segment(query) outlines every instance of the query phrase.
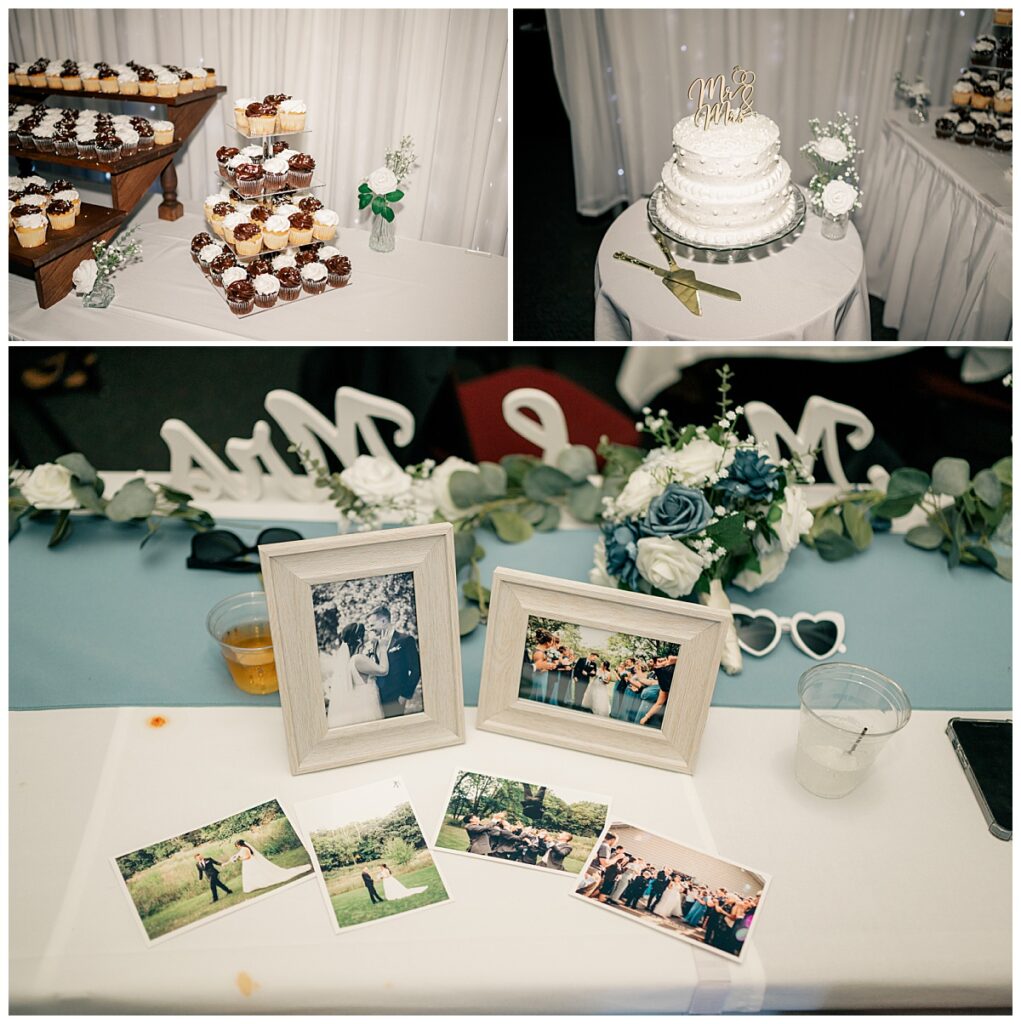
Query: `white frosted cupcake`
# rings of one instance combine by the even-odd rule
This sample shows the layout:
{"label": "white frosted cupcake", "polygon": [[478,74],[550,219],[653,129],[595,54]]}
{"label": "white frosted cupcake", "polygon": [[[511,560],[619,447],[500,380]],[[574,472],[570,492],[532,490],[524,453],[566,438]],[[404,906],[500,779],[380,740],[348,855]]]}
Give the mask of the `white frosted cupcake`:
{"label": "white frosted cupcake", "polygon": [[280,289],[280,281],[272,274],[260,274],[254,278],[253,283],[255,290],[255,304],[261,308],[270,308],[276,304]]}
{"label": "white frosted cupcake", "polygon": [[210,264],[212,260],[226,251],[224,245],[217,243],[212,243],[200,249],[199,256],[199,263],[205,275],[210,275]]}
{"label": "white frosted cupcake", "polygon": [[80,211],[81,202],[79,193],[74,189],[68,189],[55,193],[52,198],[55,200],[62,200],[71,203],[74,208],[76,217]]}
{"label": "white frosted cupcake", "polygon": [[227,180],[233,184],[236,184],[238,167],[242,164],[246,162],[242,154],[240,152],[227,160],[225,165],[225,169]]}
{"label": "white frosted cupcake", "polygon": [[322,294],[325,290],[327,282],[328,272],[323,263],[313,262],[305,265],[300,271],[303,286],[305,291],[310,294]]}
{"label": "white frosted cupcake", "polygon": [[261,145],[252,144],[244,147],[239,151],[245,157],[245,161],[258,164],[263,163],[264,157],[264,152]]}
{"label": "white frosted cupcake", "polygon": [[41,246],[45,243],[48,223],[45,215],[38,213],[19,217],[15,223],[14,228],[18,243],[23,248],[33,248]]}
{"label": "white frosted cupcake", "polygon": [[94,66],[82,65],[80,68],[80,76],[84,92],[96,93],[101,91],[98,71]]}
{"label": "white frosted cupcake", "polygon": [[45,74],[46,76],[46,87],[55,90],[63,90],[63,85],[61,76],[62,68],[62,64],[56,61],[52,61],[47,66]]}
{"label": "white frosted cupcake", "polygon": [[154,133],[154,139],[156,146],[171,145],[174,140],[174,124],[169,121],[158,120],[150,122]]}
{"label": "white frosted cupcake", "polygon": [[251,104],[258,101],[253,98],[247,97],[234,100],[234,115],[236,127],[241,131],[248,135],[249,127],[247,116],[245,112],[247,107]]}
{"label": "white frosted cupcake", "polygon": [[248,277],[247,270],[241,267],[234,266],[229,268],[223,272],[221,280],[224,290],[232,283],[239,280],[243,280]]}
{"label": "white frosted cupcake", "polygon": [[280,250],[287,246],[290,229],[290,224],[287,218],[278,214],[274,214],[266,220],[263,226],[263,240],[267,249]]}
{"label": "white frosted cupcake", "polygon": [[134,71],[129,70],[121,72],[118,76],[117,81],[120,94],[125,95],[137,95],[139,92],[139,81],[138,76]]}
{"label": "white frosted cupcake", "polygon": [[[180,80],[176,74],[168,71],[164,71],[157,75],[157,96],[165,98],[173,98],[179,95],[180,87]],[[156,145],[160,145],[159,140]]]}
{"label": "white frosted cupcake", "polygon": [[276,191],[285,187],[289,168],[286,161],[278,156],[266,160],[264,164],[265,178],[265,185],[267,190]]}
{"label": "white frosted cupcake", "polygon": [[275,214],[289,218],[291,215],[300,211],[299,207],[290,203],[285,203],[275,208]]}
{"label": "white frosted cupcake", "polygon": [[249,221],[248,216],[241,212],[236,211],[223,218],[222,225],[225,240],[232,245],[235,244],[234,229],[241,224]]}
{"label": "white frosted cupcake", "polygon": [[335,237],[340,216],[334,211],[324,208],[316,211],[313,216],[313,237],[318,240],[327,241]]}
{"label": "white frosted cupcake", "polygon": [[279,105],[277,114],[279,127],[282,132],[298,132],[304,130],[307,110],[306,104],[302,100],[291,99],[283,102]]}
{"label": "white frosted cupcake", "polygon": [[272,267],[275,272],[286,267],[296,268],[296,259],[294,255],[290,253],[280,253],[271,260]]}
{"label": "white frosted cupcake", "polygon": [[325,264],[327,260],[335,256],[341,255],[339,250],[333,246],[325,245],[318,250],[317,254],[319,261]]}

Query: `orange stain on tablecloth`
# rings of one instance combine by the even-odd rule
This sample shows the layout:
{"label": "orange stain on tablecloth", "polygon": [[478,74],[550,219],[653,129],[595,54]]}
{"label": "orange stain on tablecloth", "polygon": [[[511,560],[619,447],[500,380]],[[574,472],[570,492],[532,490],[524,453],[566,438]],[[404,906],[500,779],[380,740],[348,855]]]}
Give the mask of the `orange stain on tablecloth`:
{"label": "orange stain on tablecloth", "polygon": [[150,718],[147,723],[151,728],[158,729],[163,727],[168,723],[168,719],[160,715],[155,715]]}
{"label": "orange stain on tablecloth", "polygon": [[240,971],[236,977],[236,985],[243,996],[250,997],[256,989],[260,987],[258,983],[245,971]]}

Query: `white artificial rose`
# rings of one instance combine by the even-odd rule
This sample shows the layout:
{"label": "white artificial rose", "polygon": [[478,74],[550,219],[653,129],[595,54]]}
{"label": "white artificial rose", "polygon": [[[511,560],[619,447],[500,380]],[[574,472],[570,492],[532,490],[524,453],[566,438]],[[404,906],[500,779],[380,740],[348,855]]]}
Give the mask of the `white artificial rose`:
{"label": "white artificial rose", "polygon": [[786,566],[789,556],[779,543],[764,545],[760,538],[756,538],[756,545],[760,567],[760,572],[745,570],[736,576],[733,582],[748,592],[756,590],[763,586],[773,582],[781,575]]}
{"label": "white artificial rose", "polygon": [[632,473],[623,489],[615,500],[615,508],[621,516],[639,518],[645,514],[651,501],[665,489],[649,467],[643,465]]}
{"label": "white artificial rose", "polygon": [[477,473],[480,471],[478,466],[455,456],[451,456],[433,470],[430,479],[433,499],[437,508],[446,519],[453,520],[462,518],[472,512],[472,508],[460,508],[454,502],[450,494],[450,478],[453,473],[460,470]]}
{"label": "white artificial rose", "polygon": [[430,480],[412,479],[411,484],[411,509],[417,523],[426,523],[431,521],[436,510],[436,505],[434,487]]}
{"label": "white artificial rose", "polygon": [[650,454],[645,465],[656,471],[669,473],[669,482],[678,482],[690,487],[699,487],[706,483],[711,474],[718,473],[733,461],[734,451],[703,438],[695,438],[678,451],[666,448],[659,449]]}
{"label": "white artificial rose", "polygon": [[825,136],[815,141],[814,146],[815,152],[824,159],[833,163],[841,163],[847,160],[850,154],[844,142],[838,138],[831,136]]}
{"label": "white artificial rose", "polygon": [[73,509],[78,507],[78,503],[71,491],[72,472],[60,465],[50,463],[37,466],[20,482],[20,489],[23,497],[34,507],[40,509]]}
{"label": "white artificial rose", "polygon": [[840,216],[852,210],[858,198],[858,189],[846,182],[838,180],[832,180],[822,190],[822,201],[825,211],[832,216]]}
{"label": "white artificial rose", "polygon": [[340,473],[340,481],[358,497],[369,504],[378,504],[407,494],[411,489],[411,479],[405,471],[391,460],[367,455],[359,455],[352,464]]}
{"label": "white artificial rose", "polygon": [[601,537],[595,545],[593,558],[594,564],[589,573],[589,580],[591,584],[613,588],[617,588],[617,580],[607,572],[605,540]]}
{"label": "white artificial rose", "polygon": [[684,544],[672,538],[646,537],[638,540],[636,563],[639,573],[654,587],[671,597],[678,598],[690,593],[703,570],[703,562],[699,555]]}
{"label": "white artificial rose", "polygon": [[780,519],[774,528],[783,551],[789,553],[799,545],[801,536],[809,532],[813,524],[813,517],[801,488],[796,486],[787,486]]}
{"label": "white artificial rose", "polygon": [[398,184],[396,176],[389,168],[384,166],[377,169],[368,176],[367,183],[375,194],[385,195],[395,190]]}
{"label": "white artificial rose", "polygon": [[98,274],[98,269],[96,261],[92,259],[86,259],[81,262],[73,272],[72,277],[76,293],[80,295],[88,294],[93,290]]}

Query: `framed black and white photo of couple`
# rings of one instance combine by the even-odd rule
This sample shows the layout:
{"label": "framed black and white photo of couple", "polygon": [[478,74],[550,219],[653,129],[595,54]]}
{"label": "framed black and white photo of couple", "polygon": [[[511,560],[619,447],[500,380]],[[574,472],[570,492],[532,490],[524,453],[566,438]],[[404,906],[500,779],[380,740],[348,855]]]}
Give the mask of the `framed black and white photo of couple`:
{"label": "framed black and white photo of couple", "polygon": [[465,735],[452,526],[444,523],[274,544],[260,549],[291,770],[299,774],[461,743]]}
{"label": "framed black and white photo of couple", "polygon": [[678,601],[500,568],[494,572],[477,720],[478,728],[680,772],[692,772],[717,676],[728,617],[727,612]]}

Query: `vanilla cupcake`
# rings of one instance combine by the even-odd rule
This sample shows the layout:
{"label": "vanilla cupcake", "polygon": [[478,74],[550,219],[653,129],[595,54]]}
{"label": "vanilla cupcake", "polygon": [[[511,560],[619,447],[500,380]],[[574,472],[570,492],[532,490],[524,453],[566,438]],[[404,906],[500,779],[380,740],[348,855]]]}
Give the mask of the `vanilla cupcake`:
{"label": "vanilla cupcake", "polygon": [[205,68],[194,66],[186,69],[192,75],[192,86],[194,92],[204,91],[207,87],[207,74]]}
{"label": "vanilla cupcake", "polygon": [[73,207],[76,217],[80,211],[81,203],[79,193],[74,189],[67,189],[59,191],[52,196],[53,201],[63,201],[71,203]]}
{"label": "vanilla cupcake", "polygon": [[53,230],[68,230],[74,226],[76,218],[75,208],[72,203],[65,200],[54,199],[47,205],[46,215]]}
{"label": "vanilla cupcake", "polygon": [[243,133],[248,134],[249,130],[249,125],[246,110],[249,105],[258,102],[253,98],[241,98],[234,101],[234,115],[236,127]]}
{"label": "vanilla cupcake", "polygon": [[954,83],[952,90],[952,103],[959,106],[969,106],[971,102],[974,85],[969,81],[963,78]]}
{"label": "vanilla cupcake", "polygon": [[101,91],[99,79],[99,71],[93,66],[88,65],[80,67],[80,73],[83,89],[86,92],[97,93]]}
{"label": "vanilla cupcake", "polygon": [[30,85],[29,68],[31,63],[22,63],[16,66],[15,73],[15,81],[18,86],[26,87]]}
{"label": "vanilla cupcake", "polygon": [[206,88],[211,89],[215,88],[217,84],[216,72],[215,68],[209,67],[204,69],[206,73]]}
{"label": "vanilla cupcake", "polygon": [[298,246],[307,244],[312,241],[314,221],[312,215],[299,211],[290,215],[289,220],[290,225],[289,244]]}
{"label": "vanilla cupcake", "polygon": [[287,218],[279,215],[273,215],[263,224],[263,241],[267,249],[276,250],[284,249],[288,244],[290,229],[290,224]]}
{"label": "vanilla cupcake", "polygon": [[328,241],[335,237],[340,216],[335,212],[326,208],[315,211],[313,215],[313,237],[319,240]]}
{"label": "vanilla cupcake", "polygon": [[139,79],[137,73],[130,70],[120,72],[117,79],[118,89],[121,95],[135,95],[139,94]]}
{"label": "vanilla cupcake", "polygon": [[140,95],[150,97],[156,96],[158,91],[158,86],[156,73],[149,68],[139,68],[137,73],[139,78],[139,91]]}
{"label": "vanilla cupcake", "polygon": [[298,206],[288,202],[289,203],[281,203],[280,205],[276,206],[274,212],[281,216],[289,218],[293,213],[301,212]]}
{"label": "vanilla cupcake", "polygon": [[234,211],[223,218],[221,224],[223,231],[223,236],[226,241],[232,245],[236,244],[234,233],[234,229],[240,225],[249,222],[249,218],[243,213],[238,211]]}
{"label": "vanilla cupcake", "polygon": [[55,61],[48,64],[45,72],[46,78],[46,87],[53,90],[63,90],[63,85],[61,75],[62,65]]}
{"label": "vanilla cupcake", "polygon": [[176,74],[168,71],[164,71],[156,76],[157,88],[157,96],[164,98],[174,98],[179,95],[180,87],[180,80]]}
{"label": "vanilla cupcake", "polygon": [[262,229],[258,223],[249,221],[236,226],[233,231],[235,248],[238,256],[243,257],[255,256],[262,250]]}
{"label": "vanilla cupcake", "polygon": [[25,215],[16,219],[14,228],[18,243],[23,248],[35,248],[45,244],[47,229],[47,217],[41,213]]}
{"label": "vanilla cupcake", "polygon": [[154,133],[154,139],[156,146],[171,145],[174,141],[174,124],[169,121],[158,120],[150,122]]}
{"label": "vanilla cupcake", "polygon": [[177,73],[179,81],[179,95],[190,95],[194,90],[194,80],[191,72],[187,69],[180,69]]}
{"label": "vanilla cupcake", "polygon": [[276,126],[277,110],[271,105],[255,101],[249,104],[245,111],[248,124],[248,134],[254,136],[264,136],[273,134]]}
{"label": "vanilla cupcake", "polygon": [[208,195],[205,199],[203,205],[204,214],[207,220],[211,219],[213,209],[218,203],[230,202],[230,198],[228,194],[224,192]]}
{"label": "vanilla cupcake", "polygon": [[999,114],[1012,113],[1012,89],[1001,89],[994,94],[994,110]]}
{"label": "vanilla cupcake", "polygon": [[212,229],[219,237],[224,237],[224,230],[223,223],[226,217],[236,212],[234,205],[229,202],[222,202],[214,205],[208,219]]}
{"label": "vanilla cupcake", "polygon": [[82,83],[78,66],[73,64],[64,68],[61,73],[62,90],[66,91],[82,91]]}
{"label": "vanilla cupcake", "polygon": [[255,305],[265,309],[271,308],[276,304],[280,289],[280,282],[274,274],[259,274],[252,281],[255,291]]}
{"label": "vanilla cupcake", "polygon": [[289,99],[280,103],[277,113],[280,132],[297,132],[304,131],[306,118],[307,108],[304,102],[296,99]]}
{"label": "vanilla cupcake", "polygon": [[326,288],[328,273],[327,268],[319,262],[313,262],[305,265],[300,272],[302,284],[306,292],[313,295],[322,294]]}
{"label": "vanilla cupcake", "polygon": [[35,208],[40,212],[44,212],[50,201],[51,197],[46,195],[32,194],[23,194],[18,201],[19,205],[26,206],[30,206]]}

